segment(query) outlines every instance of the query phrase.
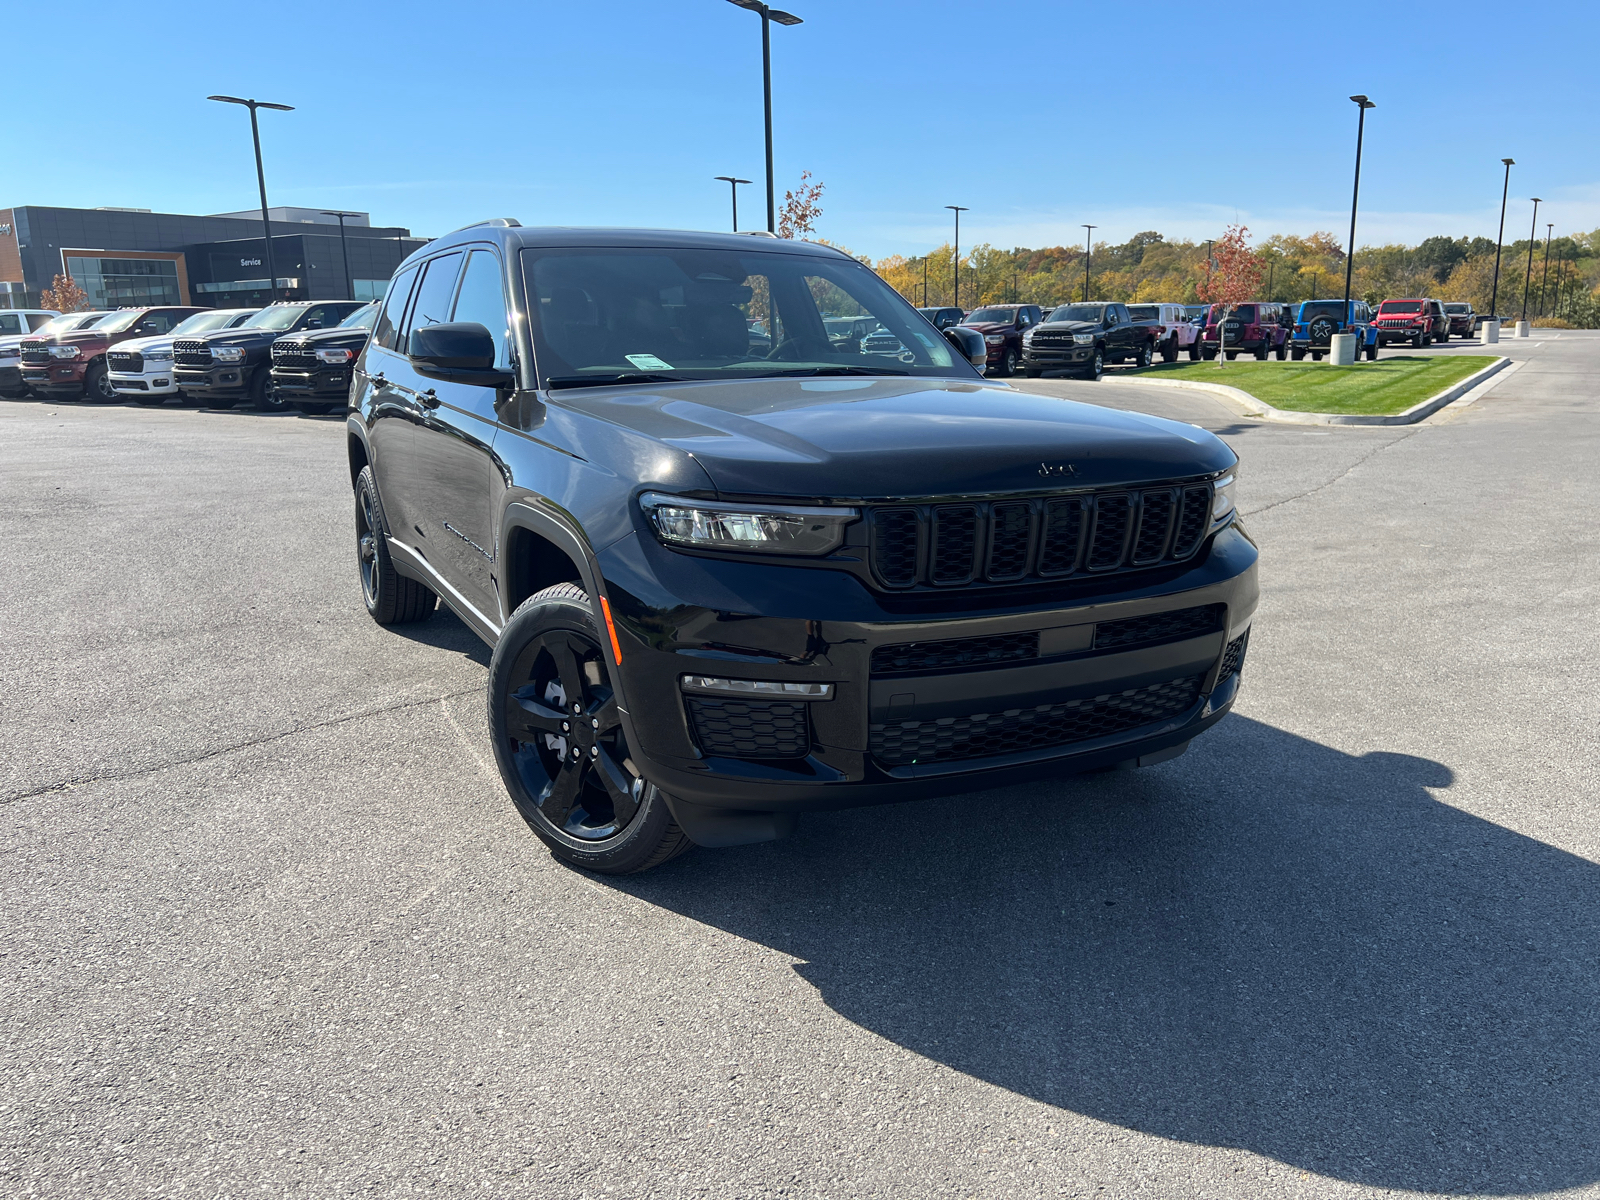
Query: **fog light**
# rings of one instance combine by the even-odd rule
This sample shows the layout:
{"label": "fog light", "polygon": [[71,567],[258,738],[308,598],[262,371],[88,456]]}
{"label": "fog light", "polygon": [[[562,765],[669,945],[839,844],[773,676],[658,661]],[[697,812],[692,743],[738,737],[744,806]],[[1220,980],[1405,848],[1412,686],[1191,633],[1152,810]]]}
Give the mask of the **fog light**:
{"label": "fog light", "polygon": [[699,675],[684,675],[679,678],[682,691],[694,693],[797,700],[831,700],[834,685],[830,683],[805,683],[731,679]]}

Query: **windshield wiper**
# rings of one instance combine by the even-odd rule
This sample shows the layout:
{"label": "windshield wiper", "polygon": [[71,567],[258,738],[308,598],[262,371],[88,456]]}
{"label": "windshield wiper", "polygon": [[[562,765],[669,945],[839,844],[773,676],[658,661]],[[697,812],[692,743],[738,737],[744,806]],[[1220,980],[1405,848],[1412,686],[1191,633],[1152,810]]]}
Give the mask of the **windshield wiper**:
{"label": "windshield wiper", "polygon": [[776,377],[807,376],[905,376],[910,375],[907,371],[873,367],[847,366],[840,365],[778,372],[774,373]]}
{"label": "windshield wiper", "polygon": [[618,384],[676,382],[683,381],[671,376],[656,373],[637,372],[624,372],[615,374],[560,377],[551,377],[546,380],[546,387],[553,390],[558,389],[603,386]]}

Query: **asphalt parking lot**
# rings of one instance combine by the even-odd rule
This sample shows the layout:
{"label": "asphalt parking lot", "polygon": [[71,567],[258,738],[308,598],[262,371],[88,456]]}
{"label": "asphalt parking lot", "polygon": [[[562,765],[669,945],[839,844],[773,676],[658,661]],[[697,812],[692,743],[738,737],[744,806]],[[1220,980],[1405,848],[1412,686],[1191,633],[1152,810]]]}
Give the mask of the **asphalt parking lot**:
{"label": "asphalt parking lot", "polygon": [[1600,335],[1566,332],[1498,347],[1524,361],[1476,402],[1410,428],[1252,425],[1205,396],[1045,379],[1027,388],[1190,420],[1221,432],[1243,455],[1241,510],[1263,550],[1263,593],[1238,710],[1181,759],[1146,770],[805,819],[791,841],[688,856],[640,878],[596,880],[556,865],[513,813],[493,769],[483,723],[486,649],[449,613],[396,633],[373,626],[360,605],[340,422],[239,413],[0,402],[0,499],[5,511],[0,665],[1,991],[0,1193],[9,1196],[1053,1197],[1057,1196],[1336,1197],[1405,1193],[1600,1194],[1600,738],[1600,491]]}

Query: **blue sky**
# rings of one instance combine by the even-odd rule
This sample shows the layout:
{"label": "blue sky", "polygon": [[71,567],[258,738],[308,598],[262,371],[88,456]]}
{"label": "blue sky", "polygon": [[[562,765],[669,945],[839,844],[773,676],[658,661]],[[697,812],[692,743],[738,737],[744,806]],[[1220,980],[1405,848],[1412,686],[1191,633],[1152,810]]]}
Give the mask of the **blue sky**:
{"label": "blue sky", "polygon": [[[966,204],[961,241],[1034,246],[1078,242],[1085,221],[1113,243],[1143,228],[1203,239],[1237,218],[1256,234],[1346,230],[1356,114],[1348,94],[1370,94],[1359,241],[1416,240],[1433,233],[1495,236],[1503,156],[1515,157],[1506,237],[1526,236],[1533,194],[1558,232],[1600,227],[1600,172],[1594,132],[1600,4],[1384,6],[1295,4],[957,3],[940,0],[792,0],[805,25],[773,29],[778,193],[809,169],[827,185],[819,234],[869,256],[919,252],[950,237],[948,204]],[[203,100],[214,91],[293,103],[297,112],[262,116],[271,202],[359,210],[430,236],[491,214],[544,224],[727,228],[727,173],[757,181],[741,191],[741,225],[759,223],[763,208],[759,19],[721,0],[414,4],[105,4],[73,8],[69,29],[56,5],[14,5],[7,13],[11,110],[30,124],[0,168],[0,204],[115,205],[184,212],[236,211],[257,202],[245,112]],[[23,60],[53,44],[50,66]]]}

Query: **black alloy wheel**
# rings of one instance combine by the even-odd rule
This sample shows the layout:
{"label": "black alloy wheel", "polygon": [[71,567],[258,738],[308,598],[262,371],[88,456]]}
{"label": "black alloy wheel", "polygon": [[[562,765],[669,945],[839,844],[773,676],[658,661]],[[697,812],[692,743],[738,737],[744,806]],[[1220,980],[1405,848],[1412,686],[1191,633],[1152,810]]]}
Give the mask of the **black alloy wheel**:
{"label": "black alloy wheel", "polygon": [[116,391],[110,380],[107,366],[103,362],[91,364],[87,369],[84,380],[84,398],[93,402],[104,403],[116,402],[123,398]]}
{"label": "black alloy wheel", "polygon": [[271,412],[288,412],[290,407],[288,403],[278,398],[272,383],[269,369],[264,364],[257,367],[249,389],[248,405],[256,411]]}
{"label": "black alloy wheel", "polygon": [[516,808],[530,828],[561,860],[601,874],[627,874],[649,869],[689,849],[692,844],[673,819],[663,793],[636,773],[601,641],[602,634],[587,593],[571,583],[551,587],[526,600],[508,622],[496,646],[490,668],[488,700],[490,728],[499,771]]}
{"label": "black alloy wheel", "polygon": [[1091,380],[1098,380],[1103,376],[1105,363],[1103,347],[1096,346],[1090,363],[1083,374],[1085,378]]}
{"label": "black alloy wheel", "polygon": [[367,465],[358,476],[355,488],[355,520],[357,539],[357,563],[360,575],[364,602],[371,617],[380,625],[410,623],[430,616],[437,605],[437,596],[423,584],[400,575],[394,568],[387,543],[388,530],[371,467]]}

